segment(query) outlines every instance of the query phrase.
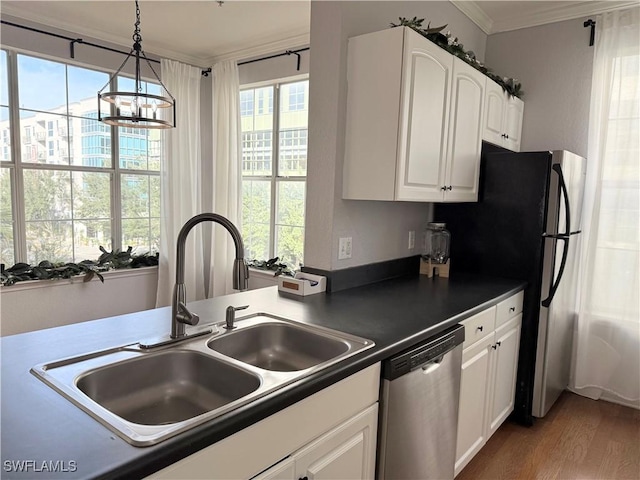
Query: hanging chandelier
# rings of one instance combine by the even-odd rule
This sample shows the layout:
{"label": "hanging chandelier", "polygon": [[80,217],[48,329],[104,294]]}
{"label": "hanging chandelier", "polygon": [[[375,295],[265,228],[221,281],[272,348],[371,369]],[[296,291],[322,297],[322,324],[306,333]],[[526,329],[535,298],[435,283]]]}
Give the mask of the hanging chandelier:
{"label": "hanging chandelier", "polygon": [[[134,33],[132,37],[134,41],[132,49],[116,72],[110,77],[108,82],[98,93],[98,120],[107,124],[117,126],[150,129],[166,129],[175,127],[175,99],[168,91],[153,68],[141,47],[142,38],[140,32],[140,12],[138,0],[136,0],[136,19]],[[135,86],[134,91],[104,91],[120,73],[131,56],[135,58]],[[143,81],[140,75],[140,67],[141,59],[145,61],[167,96],[151,94],[143,90]],[[103,115],[101,109],[104,100],[110,105],[110,113]]]}

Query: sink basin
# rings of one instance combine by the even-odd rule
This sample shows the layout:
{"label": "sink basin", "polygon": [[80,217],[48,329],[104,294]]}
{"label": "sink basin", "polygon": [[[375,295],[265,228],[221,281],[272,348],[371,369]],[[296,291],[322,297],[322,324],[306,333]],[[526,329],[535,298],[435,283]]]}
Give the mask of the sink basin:
{"label": "sink basin", "polygon": [[332,338],[322,333],[317,333],[301,327],[284,323],[262,323],[215,338],[208,342],[208,347],[222,354],[236,359],[242,362],[264,369],[274,371],[294,371],[306,369],[323,363],[347,352],[350,348],[350,344],[340,338]]}
{"label": "sink basin", "polygon": [[81,375],[76,382],[78,389],[94,401],[114,414],[130,422],[143,425],[164,425],[180,422],[224,406],[260,388],[260,381],[257,376],[198,352],[177,350],[164,352],[150,356],[144,356],[93,370]]}
{"label": "sink basin", "polygon": [[235,330],[219,333],[222,329],[214,328],[215,332],[204,336],[191,338],[180,343],[144,349],[138,344],[127,345],[37,365],[32,368],[31,372],[74,404],[134,446],[152,445],[213,419],[373,346],[371,341],[344,333],[293,321],[266,313],[258,313],[238,319]]}

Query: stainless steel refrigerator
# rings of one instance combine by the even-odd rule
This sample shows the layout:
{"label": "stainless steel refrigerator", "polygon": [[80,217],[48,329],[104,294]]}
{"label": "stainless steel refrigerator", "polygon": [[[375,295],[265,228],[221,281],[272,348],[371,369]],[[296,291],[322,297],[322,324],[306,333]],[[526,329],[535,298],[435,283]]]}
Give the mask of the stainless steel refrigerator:
{"label": "stainless steel refrigerator", "polygon": [[451,234],[451,276],[461,271],[526,280],[514,418],[521,423],[530,425],[535,417],[543,417],[568,384],[572,349],[577,268],[577,252],[586,167],[586,159],[567,151],[514,153],[483,142],[479,199],[477,203],[451,204],[436,204],[434,211],[434,221],[445,222]]}

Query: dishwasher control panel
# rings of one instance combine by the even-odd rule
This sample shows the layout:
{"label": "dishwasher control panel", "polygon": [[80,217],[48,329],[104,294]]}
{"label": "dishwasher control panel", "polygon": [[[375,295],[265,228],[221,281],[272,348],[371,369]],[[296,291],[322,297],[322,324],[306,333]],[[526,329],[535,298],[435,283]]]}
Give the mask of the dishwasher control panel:
{"label": "dishwasher control panel", "polygon": [[422,365],[438,358],[445,354],[457,346],[464,342],[464,327],[460,325],[456,325],[433,337],[395,356],[383,363],[383,377],[388,380],[392,380],[421,366]]}

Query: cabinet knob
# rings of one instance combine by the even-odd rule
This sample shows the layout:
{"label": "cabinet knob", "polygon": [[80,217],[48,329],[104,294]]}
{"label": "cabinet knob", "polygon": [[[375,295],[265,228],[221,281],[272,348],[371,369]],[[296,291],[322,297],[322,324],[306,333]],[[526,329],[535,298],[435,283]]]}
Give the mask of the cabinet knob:
{"label": "cabinet knob", "polygon": [[499,341],[497,342],[496,343],[497,346],[501,346],[501,342]]}
{"label": "cabinet knob", "polygon": [[505,138],[508,139],[509,139],[509,138],[508,134],[505,134]]}
{"label": "cabinet knob", "polygon": [[501,134],[502,139],[503,138],[506,138],[506,134],[502,133],[504,134]]}
{"label": "cabinet knob", "polygon": [[479,326],[475,329],[478,331],[482,332],[483,330],[483,326],[481,326],[483,325]]}
{"label": "cabinet knob", "polygon": [[497,346],[495,343],[491,348],[495,350],[497,350]]}
{"label": "cabinet knob", "polygon": [[451,191],[452,190],[452,186],[448,186],[447,189],[447,190]]}
{"label": "cabinet knob", "polygon": [[509,311],[511,312],[515,312],[515,307],[510,307]]}
{"label": "cabinet knob", "polygon": [[446,191],[447,190],[447,186],[442,186],[441,189],[442,191]]}

